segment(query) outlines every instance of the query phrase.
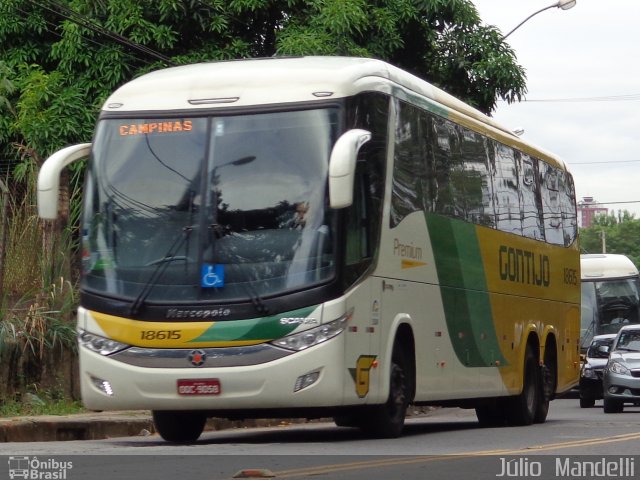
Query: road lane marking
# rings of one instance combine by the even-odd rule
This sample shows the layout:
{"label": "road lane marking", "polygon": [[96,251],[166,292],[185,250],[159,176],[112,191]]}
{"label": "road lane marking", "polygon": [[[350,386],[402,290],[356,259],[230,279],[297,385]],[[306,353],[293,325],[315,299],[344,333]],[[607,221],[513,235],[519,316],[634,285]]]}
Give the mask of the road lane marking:
{"label": "road lane marking", "polygon": [[640,440],[640,432],[636,432],[607,437],[603,437],[548,444],[537,445],[515,449],[486,450],[456,453],[435,455],[424,455],[360,461],[341,464],[334,464],[285,470],[274,472],[276,478],[289,478],[331,473],[361,469],[366,469],[380,467],[426,463],[443,460],[467,459],[475,456],[508,455],[513,455],[576,447],[597,445],[634,440]]}

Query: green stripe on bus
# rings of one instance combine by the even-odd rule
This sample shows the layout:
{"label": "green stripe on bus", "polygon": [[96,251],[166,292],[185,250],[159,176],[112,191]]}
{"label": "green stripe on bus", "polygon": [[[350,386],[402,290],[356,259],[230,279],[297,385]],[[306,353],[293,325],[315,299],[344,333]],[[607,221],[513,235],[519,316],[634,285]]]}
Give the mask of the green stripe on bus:
{"label": "green stripe on bus", "polygon": [[317,308],[314,306],[300,309],[272,316],[244,320],[222,321],[217,321],[209,328],[198,337],[191,340],[191,342],[245,341],[256,340],[272,340],[286,336],[298,327],[298,323],[280,322],[281,318],[306,318]]}
{"label": "green stripe on bus", "polygon": [[495,329],[489,295],[487,289],[484,267],[475,228],[473,224],[433,214],[427,214],[426,218],[430,234],[449,335],[457,357],[463,365],[471,367],[495,366],[497,361],[503,366],[508,363],[501,353]]}

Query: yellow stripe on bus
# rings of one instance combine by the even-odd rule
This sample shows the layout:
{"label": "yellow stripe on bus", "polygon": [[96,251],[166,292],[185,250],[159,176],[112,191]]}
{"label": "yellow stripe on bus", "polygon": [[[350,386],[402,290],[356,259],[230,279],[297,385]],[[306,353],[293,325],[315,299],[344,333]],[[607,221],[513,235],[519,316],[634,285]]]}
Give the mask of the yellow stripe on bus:
{"label": "yellow stripe on bus", "polygon": [[422,266],[426,266],[428,264],[425,262],[416,261],[414,260],[402,259],[401,262],[401,268],[404,269],[413,268]]}
{"label": "yellow stripe on bus", "polygon": [[262,343],[267,340],[261,339],[213,341],[196,342],[192,341],[199,337],[206,331],[212,327],[216,322],[165,322],[139,321],[91,311],[90,314],[108,338],[130,345],[154,348],[193,348],[216,347],[244,346]]}

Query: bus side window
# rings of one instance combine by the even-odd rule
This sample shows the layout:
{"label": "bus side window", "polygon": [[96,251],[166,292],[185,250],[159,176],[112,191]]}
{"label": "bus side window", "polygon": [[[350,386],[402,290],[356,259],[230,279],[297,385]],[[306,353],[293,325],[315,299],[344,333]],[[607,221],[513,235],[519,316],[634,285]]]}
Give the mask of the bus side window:
{"label": "bus side window", "polygon": [[486,141],[480,134],[461,126],[457,126],[461,141],[460,148],[463,161],[460,177],[464,189],[465,217],[467,221],[495,229],[495,216],[492,198],[492,186],[489,173],[489,161],[485,150]]}
{"label": "bus side window", "polygon": [[396,110],[395,143],[390,225],[392,229],[411,213],[419,211],[429,211],[430,207],[431,189],[428,167],[429,155],[427,141],[427,134],[424,130],[426,114],[419,109],[403,102],[396,101]]}
{"label": "bus side window", "polygon": [[356,168],[353,203],[347,212],[346,265],[354,265],[371,256],[370,241],[367,218],[368,218],[367,208],[366,187],[366,177],[364,173],[364,162],[359,162]]}
{"label": "bus side window", "polygon": [[523,232],[524,236],[538,240],[544,241],[544,229],[542,219],[542,209],[539,184],[537,178],[536,172],[537,162],[527,154],[520,153],[520,185],[521,183],[520,196],[521,209]]}
{"label": "bus side window", "polygon": [[367,92],[354,97],[348,108],[348,125],[353,128],[362,128],[372,133],[372,138],[360,149],[356,166],[353,203],[345,212],[346,231],[344,259],[346,264],[344,281],[346,286],[350,285],[358,279],[370,266],[378,245],[381,228],[387,146],[389,111],[390,98],[383,94]]}
{"label": "bus side window", "polygon": [[569,172],[563,172],[563,181],[560,193],[560,207],[561,211],[564,235],[564,245],[567,246],[571,245],[577,238],[577,214],[575,206],[575,195],[573,179]]}
{"label": "bus side window", "polygon": [[522,235],[522,223],[520,207],[518,170],[513,149],[497,142],[493,142],[495,155],[494,160],[495,169],[493,173],[493,184],[494,204],[497,220],[497,228],[504,232],[513,233],[518,235]]}
{"label": "bus side window", "polygon": [[562,222],[562,216],[560,206],[560,178],[561,172],[550,165],[540,162],[540,173],[542,194],[545,236],[546,240],[550,243],[558,245],[564,245],[564,236]]}

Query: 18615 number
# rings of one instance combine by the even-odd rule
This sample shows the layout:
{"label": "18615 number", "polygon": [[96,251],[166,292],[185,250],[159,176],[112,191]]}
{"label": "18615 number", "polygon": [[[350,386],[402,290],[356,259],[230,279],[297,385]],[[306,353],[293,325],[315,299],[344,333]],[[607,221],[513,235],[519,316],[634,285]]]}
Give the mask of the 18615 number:
{"label": "18615 number", "polygon": [[565,284],[574,285],[578,285],[578,273],[576,269],[565,268],[564,271],[564,282]]}
{"label": "18615 number", "polygon": [[182,337],[181,330],[141,330],[141,340],[177,340]]}

